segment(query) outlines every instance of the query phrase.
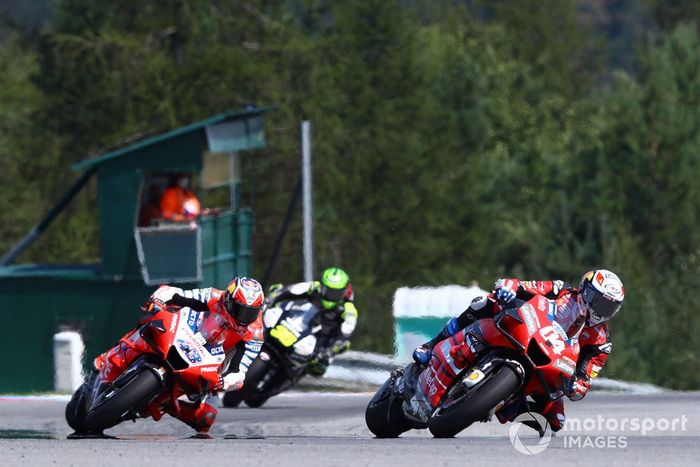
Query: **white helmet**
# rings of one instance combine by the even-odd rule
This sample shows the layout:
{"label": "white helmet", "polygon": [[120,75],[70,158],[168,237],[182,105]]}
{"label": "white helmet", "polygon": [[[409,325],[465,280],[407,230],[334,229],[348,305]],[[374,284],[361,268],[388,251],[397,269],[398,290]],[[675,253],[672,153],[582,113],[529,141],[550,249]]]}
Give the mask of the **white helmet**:
{"label": "white helmet", "polygon": [[616,274],[607,270],[601,269],[588,272],[583,276],[579,285],[579,291],[577,299],[579,304],[586,313],[586,325],[592,326],[606,322],[614,316],[619,310],[624,299],[624,288],[622,282]]}

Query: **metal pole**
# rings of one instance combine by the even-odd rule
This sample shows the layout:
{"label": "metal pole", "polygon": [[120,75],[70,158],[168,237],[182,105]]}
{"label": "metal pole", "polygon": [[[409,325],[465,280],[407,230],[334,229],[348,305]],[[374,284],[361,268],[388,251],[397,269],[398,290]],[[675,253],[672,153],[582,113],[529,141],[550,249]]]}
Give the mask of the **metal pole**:
{"label": "metal pole", "polygon": [[303,246],[304,268],[304,281],[313,281],[313,253],[312,242],[313,238],[312,217],[313,210],[312,201],[311,140],[311,123],[307,120],[302,122],[301,132],[302,148],[302,190],[303,212]]}
{"label": "metal pole", "polygon": [[271,257],[264,275],[262,284],[264,289],[266,290],[270,284],[270,279],[281,250],[282,242],[286,234],[288,227],[291,223],[293,214],[301,191],[301,174],[299,174],[299,178],[292,197],[287,209],[282,226],[276,240]]}

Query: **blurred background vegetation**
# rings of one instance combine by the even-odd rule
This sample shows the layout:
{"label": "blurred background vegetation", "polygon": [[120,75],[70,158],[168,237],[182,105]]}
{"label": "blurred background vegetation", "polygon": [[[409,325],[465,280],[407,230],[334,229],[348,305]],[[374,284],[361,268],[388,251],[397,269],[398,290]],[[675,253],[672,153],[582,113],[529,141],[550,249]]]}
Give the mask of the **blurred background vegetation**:
{"label": "blurred background vegetation", "polygon": [[[700,388],[700,321],[696,291],[700,289],[700,79],[699,3],[694,0],[488,0],[123,0],[116,2],[85,0],[0,0],[0,252],[6,251],[30,229],[77,176],[69,164],[138,137],[173,128],[219,112],[251,104],[279,106],[267,119],[268,149],[245,157],[246,189],[255,210],[255,275],[262,276],[297,181],[299,121],[307,117],[313,124],[316,256],[318,269],[334,263],[351,273],[361,317],[354,347],[383,352],[392,351],[391,297],[398,286],[480,283],[486,289],[501,275],[535,279],[561,278],[574,283],[588,268],[605,267],[618,272],[627,286],[627,301],[612,325],[615,345],[604,376],[651,382],[675,388]],[[25,262],[98,262],[95,186],[80,195],[42,238],[20,258]],[[272,280],[286,282],[301,280],[300,221],[295,217]]]}

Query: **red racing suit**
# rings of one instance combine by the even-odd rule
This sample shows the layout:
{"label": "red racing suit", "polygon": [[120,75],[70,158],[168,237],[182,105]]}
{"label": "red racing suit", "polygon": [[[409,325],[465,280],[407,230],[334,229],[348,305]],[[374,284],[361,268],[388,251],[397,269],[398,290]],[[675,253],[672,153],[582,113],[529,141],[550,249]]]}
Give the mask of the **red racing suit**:
{"label": "red racing suit", "polygon": [[[214,322],[223,323],[225,337],[222,345],[225,353],[225,358],[218,373],[203,374],[209,381],[210,392],[215,393],[223,389],[223,376],[230,367],[237,368],[244,376],[250,364],[256,359],[262,345],[263,335],[262,312],[255,321],[246,326],[236,323],[222,306],[219,300],[224,291],[212,288],[185,290],[174,287],[162,286],[150,297],[146,309],[156,303],[185,307],[186,306],[196,309],[208,308],[210,313],[205,320],[209,323]],[[178,407],[170,405],[164,410],[172,416],[179,419],[199,432],[207,433],[215,421],[217,410],[194,395],[195,403],[184,397],[178,399]],[[130,347],[122,345],[121,340],[138,338],[138,327],[120,339],[120,344],[97,357],[94,362],[95,370],[100,371],[107,361],[111,364],[122,362],[123,368],[114,368],[121,372],[139,355],[134,351],[130,352]],[[161,413],[151,413],[155,420],[160,419]],[[113,358],[115,353],[122,354],[123,358]],[[161,297],[168,297],[167,301]]]}
{"label": "red racing suit", "polygon": [[[588,327],[585,322],[586,315],[577,302],[578,290],[563,281],[521,281],[517,279],[501,279],[495,283],[494,292],[501,287],[507,287],[514,291],[517,299],[528,300],[535,295],[542,295],[555,302],[556,308],[554,319],[566,331],[574,347],[580,347],[576,370],[569,389],[568,397],[574,401],[582,399],[590,388],[591,380],[597,377],[612,350],[611,336],[606,323]],[[497,310],[494,306],[493,293],[486,296],[478,297],[473,300],[471,305],[456,319],[453,329],[462,329],[475,320],[493,316]],[[562,428],[565,422],[564,403],[562,398],[554,401],[536,401],[536,410],[546,417],[554,432]],[[524,407],[506,407],[496,413],[502,424],[511,420],[524,410]]]}

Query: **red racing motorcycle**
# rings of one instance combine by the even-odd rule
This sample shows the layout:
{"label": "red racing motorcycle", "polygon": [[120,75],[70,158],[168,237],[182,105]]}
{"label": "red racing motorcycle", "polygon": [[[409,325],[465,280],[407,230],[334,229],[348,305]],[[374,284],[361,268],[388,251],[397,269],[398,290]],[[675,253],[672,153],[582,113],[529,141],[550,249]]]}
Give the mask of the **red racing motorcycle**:
{"label": "red racing motorcycle", "polygon": [[396,437],[407,430],[428,428],[436,438],[452,437],[476,421],[486,421],[507,404],[521,401],[527,404],[527,396],[538,396],[553,400],[563,397],[568,382],[575,371],[579,344],[573,343],[559,324],[553,321],[555,306],[553,302],[538,294],[528,301],[516,300],[507,308],[502,309],[493,319],[479,320],[435,345],[428,365],[411,364],[393,371],[390,377],[376,393],[367,406],[365,417],[368,429],[379,438]]}
{"label": "red racing motorcycle", "polygon": [[93,371],[76,391],[66,408],[66,421],[78,434],[99,433],[124,421],[151,416],[157,422],[166,412],[176,416],[180,411],[180,396],[187,396],[189,403],[202,403],[219,380],[219,370],[225,358],[223,343],[229,330],[224,318],[219,314],[204,310],[171,307],[156,312],[142,319],[138,328],[125,336],[101,358],[99,371]]}

